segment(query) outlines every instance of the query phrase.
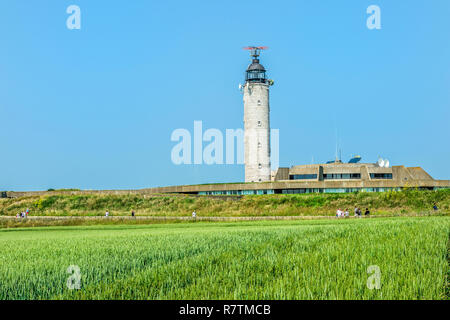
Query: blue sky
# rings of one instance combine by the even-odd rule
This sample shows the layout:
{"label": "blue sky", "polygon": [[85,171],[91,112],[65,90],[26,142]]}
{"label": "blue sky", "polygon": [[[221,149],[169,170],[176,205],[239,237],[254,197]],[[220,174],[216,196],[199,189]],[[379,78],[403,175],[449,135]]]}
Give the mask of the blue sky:
{"label": "blue sky", "polygon": [[[202,120],[204,129],[242,128],[243,110],[242,97],[237,88],[242,79],[250,57],[241,48],[248,45],[264,45],[270,48],[260,59],[276,83],[271,89],[271,125],[280,130],[280,166],[326,161],[334,158],[337,130],[344,161],[359,153],[366,162],[375,162],[380,155],[391,160],[392,165],[421,166],[437,179],[449,179],[450,59],[450,1],[444,0],[426,1],[324,1],[89,1],[85,0],[57,1],[4,0],[0,4],[0,190],[40,190],[50,188],[118,189],[214,182],[243,181],[244,165],[173,165],[170,154],[175,142],[170,141],[172,130],[184,127],[192,132],[194,120]],[[68,30],[66,8],[72,3],[81,7],[81,30]],[[368,30],[366,8],[372,4],[380,6],[382,30]]]}

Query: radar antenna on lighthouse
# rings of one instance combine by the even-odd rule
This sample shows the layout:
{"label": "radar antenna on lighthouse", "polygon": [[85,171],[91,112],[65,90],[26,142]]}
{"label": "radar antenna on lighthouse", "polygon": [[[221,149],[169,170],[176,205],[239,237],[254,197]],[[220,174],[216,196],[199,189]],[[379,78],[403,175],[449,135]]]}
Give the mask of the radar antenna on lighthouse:
{"label": "radar antenna on lighthouse", "polygon": [[256,59],[260,54],[261,50],[266,50],[269,48],[266,46],[247,46],[242,49],[250,51],[250,55]]}

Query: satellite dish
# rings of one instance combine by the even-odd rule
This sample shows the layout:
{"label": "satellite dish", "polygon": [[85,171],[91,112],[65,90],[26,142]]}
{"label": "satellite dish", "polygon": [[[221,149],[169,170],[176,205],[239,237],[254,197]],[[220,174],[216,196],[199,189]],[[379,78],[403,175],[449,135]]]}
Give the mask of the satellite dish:
{"label": "satellite dish", "polygon": [[384,162],[384,167],[389,168],[390,163],[388,159],[385,159]]}
{"label": "satellite dish", "polygon": [[378,166],[380,167],[384,167],[385,161],[381,158],[379,158],[377,162]]}

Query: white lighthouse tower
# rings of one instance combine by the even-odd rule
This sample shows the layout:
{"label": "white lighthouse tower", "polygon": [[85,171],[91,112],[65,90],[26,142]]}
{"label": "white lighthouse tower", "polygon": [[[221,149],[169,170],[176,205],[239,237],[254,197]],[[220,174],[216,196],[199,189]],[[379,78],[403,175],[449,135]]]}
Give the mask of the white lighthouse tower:
{"label": "white lighthouse tower", "polygon": [[270,147],[270,119],[269,115],[270,111],[269,102],[269,88],[274,82],[266,78],[266,70],[259,62],[260,51],[267,47],[247,47],[246,50],[250,50],[252,62],[248,67],[246,71],[246,81],[244,86],[242,86],[244,107],[244,138],[245,170],[245,182],[262,182],[271,180]]}

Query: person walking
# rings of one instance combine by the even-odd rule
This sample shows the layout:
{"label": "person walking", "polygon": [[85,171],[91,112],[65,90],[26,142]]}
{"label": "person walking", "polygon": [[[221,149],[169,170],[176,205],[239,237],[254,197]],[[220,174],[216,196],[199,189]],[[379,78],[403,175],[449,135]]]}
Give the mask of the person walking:
{"label": "person walking", "polygon": [[135,215],[135,213],[133,209],[131,212],[131,216],[134,217]]}
{"label": "person walking", "polygon": [[195,211],[195,209],[192,213],[192,217],[195,221],[197,215]]}
{"label": "person walking", "polygon": [[105,213],[105,217],[109,217],[109,212],[108,209]]}
{"label": "person walking", "polygon": [[438,211],[438,207],[437,207],[436,203],[434,203],[433,208],[434,211]]}
{"label": "person walking", "polygon": [[347,208],[344,213],[345,218],[346,217],[349,217],[349,212]]}
{"label": "person walking", "polygon": [[366,208],[365,212],[365,216],[369,216],[370,214],[370,212],[368,208]]}

